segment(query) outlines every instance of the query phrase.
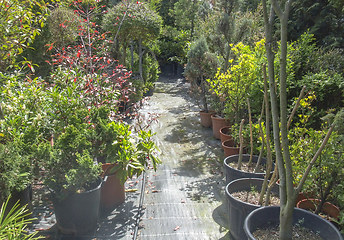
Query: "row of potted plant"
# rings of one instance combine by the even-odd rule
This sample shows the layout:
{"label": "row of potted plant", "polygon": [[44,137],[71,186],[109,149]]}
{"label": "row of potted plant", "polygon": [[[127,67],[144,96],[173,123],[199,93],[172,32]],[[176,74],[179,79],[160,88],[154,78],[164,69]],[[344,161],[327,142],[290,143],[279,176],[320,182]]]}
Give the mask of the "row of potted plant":
{"label": "row of potted plant", "polygon": [[[132,133],[132,127],[123,121],[119,112],[123,90],[128,93],[130,75],[120,67],[114,69],[113,74],[102,80],[98,79],[91,85],[92,77],[75,69],[59,67],[53,73],[49,82],[18,75],[2,75],[2,96],[0,125],[1,129],[0,135],[2,160],[0,164],[1,202],[5,201],[9,196],[28,188],[35,179],[41,180],[50,190],[58,225],[61,231],[68,234],[81,234],[95,227],[98,219],[101,190],[101,185],[106,184],[105,176],[116,174],[124,192],[123,185],[127,178],[141,174],[150,162],[155,169],[161,160],[155,156],[157,148],[152,139],[154,133],[142,130]],[[104,163],[108,163],[114,166],[111,170],[106,169],[102,172],[101,157]],[[70,203],[88,194],[93,195],[78,203]],[[73,218],[79,213],[83,214],[80,221]],[[70,208],[58,213],[63,205]],[[113,204],[120,204],[115,200],[109,200]],[[30,198],[21,204],[31,203]],[[113,191],[111,184],[106,191]],[[12,208],[9,203],[8,209]]]}
{"label": "row of potted plant", "polygon": [[[326,213],[325,217],[331,221],[331,224],[336,224],[336,228],[332,225],[324,224],[328,227],[332,227],[331,234],[338,234],[337,228],[341,229],[340,218],[341,214],[339,209],[328,202],[331,201],[340,204],[340,199],[335,196],[342,196],[339,189],[344,176],[340,173],[343,168],[342,164],[343,152],[342,136],[340,131],[334,131],[328,141],[328,143],[322,151],[317,164],[312,169],[309,177],[305,183],[299,197],[295,202],[296,207],[307,209],[317,214],[322,214]],[[266,158],[250,154],[244,154],[241,161],[246,162],[251,162],[251,172],[247,172],[238,168],[240,146],[238,147],[236,155],[226,156],[224,163],[226,174],[226,194],[228,199],[229,229],[235,239],[242,239],[246,237],[243,226],[246,218],[252,210],[259,208],[262,203],[257,205],[244,202],[233,197],[232,193],[239,191],[251,191],[253,188],[256,191],[262,191],[263,181],[255,178],[263,178],[267,175],[266,172],[257,172],[257,162],[261,162],[266,170]],[[308,128],[295,127],[290,132],[292,159],[293,158],[295,182],[297,183],[313,156],[319,148],[326,134],[326,124],[324,130],[318,131]],[[222,136],[221,140],[229,141],[233,141],[233,137],[228,134],[232,128],[235,132],[235,129],[240,128],[237,124],[231,127],[227,126],[219,129]],[[307,100],[302,100],[303,109],[310,106]],[[278,194],[279,192],[278,185],[275,185],[272,191]],[[304,212],[297,211],[295,219],[299,218]],[[259,140],[256,135],[254,142],[263,142],[262,137]],[[334,115],[331,114],[327,116],[334,123]],[[270,176],[273,174],[275,164],[272,165]],[[312,221],[319,222],[318,218],[311,217]],[[244,135],[237,131],[234,135]],[[245,143],[249,142],[249,136],[247,136]],[[340,111],[336,118],[340,120]],[[239,178],[247,178],[244,180],[236,180]],[[256,226],[252,222],[250,226]],[[304,226],[309,227],[308,222]],[[321,227],[316,226],[320,229],[326,230]],[[226,138],[231,140],[225,140]]]}
{"label": "row of potted plant", "polygon": [[[212,127],[214,138],[221,139],[223,147],[229,147],[235,140],[240,143],[235,156],[227,157],[224,162],[227,173],[226,178],[226,192],[229,204],[229,229],[235,239],[245,239],[246,235],[243,228],[246,216],[254,209],[260,207],[251,205],[247,210],[231,197],[231,193],[238,191],[237,187],[229,187],[240,177],[250,177],[248,186],[241,181],[235,186],[245,186],[243,190],[257,189],[262,192],[261,197],[262,199],[267,188],[270,192],[275,185],[275,192],[282,195],[282,203],[285,204],[285,185],[279,186],[275,184],[279,181],[278,175],[284,176],[272,161],[272,154],[279,151],[271,139],[270,122],[270,115],[269,104],[277,98],[269,100],[267,88],[267,83],[265,83],[265,96],[255,99],[255,106],[258,106],[257,99],[265,99],[261,112],[267,111],[264,127],[262,123],[262,116],[256,118],[256,138],[253,139],[252,122],[250,114],[250,103],[245,104],[245,99],[254,92],[248,91],[248,87],[257,87],[260,83],[259,76],[264,69],[260,68],[262,57],[265,53],[262,42],[256,44],[255,54],[246,46],[240,43],[232,47],[234,54],[230,69],[225,73],[218,71],[217,75],[207,70],[206,65],[207,48],[200,40],[191,47],[188,55],[189,59],[185,74],[187,78],[191,83],[191,87],[197,91],[202,100],[203,106],[200,112],[202,127]],[[312,201],[317,203],[314,212],[318,214],[322,211],[321,207],[330,200],[339,204],[342,193],[337,189],[341,187],[342,177],[340,173],[343,168],[341,159],[343,158],[342,141],[343,133],[338,130],[333,131],[335,119],[329,120],[323,130],[316,130],[300,126],[305,125],[305,120],[310,116],[305,116],[305,112],[311,112],[309,102],[315,97],[311,95],[306,97],[301,93],[299,100],[295,102],[295,111],[301,104],[302,110],[298,116],[300,123],[296,123],[289,132],[290,149],[295,191],[307,192],[311,189],[317,189]],[[257,164],[263,153],[268,158],[264,159],[266,169],[262,175],[255,173]],[[243,125],[237,123],[240,118],[246,118],[250,124],[246,128],[247,136],[243,142]],[[249,162],[253,170],[252,173],[245,173],[240,167],[242,161]],[[251,154],[242,156],[244,149],[244,141],[246,146],[251,145]],[[295,198],[299,195],[290,196],[293,208],[300,199]],[[336,129],[341,125],[340,121],[342,112],[338,111]],[[265,187],[262,180],[253,183],[253,177],[265,178]],[[213,101],[217,104],[211,105],[217,112],[209,110],[208,103]],[[207,86],[202,80],[206,75],[210,75]],[[334,221],[341,222],[342,217],[337,213]],[[341,236],[335,227],[331,234]],[[257,147],[257,142],[264,143],[266,147]],[[300,215],[296,210],[295,219],[299,219]],[[234,161],[237,169],[233,170],[232,162]],[[288,123],[288,129],[293,118],[290,117]],[[218,126],[218,119],[222,120],[222,125]],[[256,153],[261,156],[253,156],[253,148]],[[192,56],[193,51],[201,56]],[[234,136],[227,136],[230,130]],[[320,200],[314,200],[315,194]],[[284,188],[281,193],[278,188]],[[209,95],[209,88],[213,95]],[[256,108],[254,113],[259,113]],[[270,89],[270,93],[276,91]],[[305,174],[305,169],[309,169]],[[305,226],[309,227],[308,222]],[[219,111],[216,106],[220,107]],[[294,110],[291,115],[295,114]],[[306,178],[307,174],[311,175]],[[336,226],[341,229],[340,225]]]}

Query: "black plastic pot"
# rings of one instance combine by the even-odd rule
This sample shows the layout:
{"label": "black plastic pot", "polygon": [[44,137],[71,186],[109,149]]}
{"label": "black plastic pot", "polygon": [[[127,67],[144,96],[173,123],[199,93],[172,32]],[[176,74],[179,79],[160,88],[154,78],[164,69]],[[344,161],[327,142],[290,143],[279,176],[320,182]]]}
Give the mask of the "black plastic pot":
{"label": "black plastic pot", "polygon": [[[318,233],[321,238],[325,240],[343,240],[343,238],[338,230],[335,226],[325,219],[304,209],[294,208],[293,219],[293,224],[297,223],[300,224],[300,219],[302,222],[301,226],[309,229],[316,233]],[[271,206],[269,207],[263,207],[255,210],[250,213],[245,220],[244,227],[245,232],[247,237],[244,239],[255,240],[252,234],[257,228],[262,228],[268,223],[279,223],[280,206]]]}
{"label": "black plastic pot", "polygon": [[81,235],[96,229],[99,215],[99,209],[101,188],[103,180],[99,177],[91,190],[81,193],[74,194],[67,197],[61,200],[58,198],[54,192],[52,192],[52,199],[53,205],[58,227],[61,233],[69,235]]}
{"label": "black plastic pot", "polygon": [[[265,176],[265,172],[261,173],[252,173],[239,170],[230,166],[231,165],[228,164],[233,162],[237,163],[239,158],[239,155],[231,155],[233,156],[226,157],[224,160],[224,166],[226,173],[226,184],[227,184],[234,180],[241,178],[262,178],[262,180]],[[242,161],[244,162],[248,162],[250,158],[250,154],[243,154],[243,158]],[[258,156],[254,155],[252,157],[252,162],[254,163],[254,167],[256,165],[258,158]],[[261,165],[265,165],[267,160],[266,158],[262,158],[261,161]],[[274,163],[273,162],[271,174],[273,171],[274,167]]]}
{"label": "black plastic pot", "polygon": [[5,215],[6,217],[8,213],[18,201],[20,207],[27,205],[27,208],[31,213],[33,208],[32,205],[32,185],[30,184],[24,189],[20,191],[16,191],[12,192],[11,197],[8,202],[7,206],[5,210]]}
{"label": "black plastic pot", "polygon": [[154,88],[148,90],[142,95],[147,96],[153,96],[154,92]]}
{"label": "black plastic pot", "polygon": [[[260,205],[256,205],[241,201],[232,196],[231,193],[245,190],[250,191],[254,187],[258,191],[260,191],[264,180],[257,178],[242,178],[233,181],[228,184],[225,189],[228,202],[228,218],[229,230],[231,234],[235,239],[239,240],[246,239],[246,235],[243,228],[245,219],[248,214],[252,211],[256,209],[261,207]],[[279,185],[275,185],[272,191],[273,193],[278,194],[279,192]]]}

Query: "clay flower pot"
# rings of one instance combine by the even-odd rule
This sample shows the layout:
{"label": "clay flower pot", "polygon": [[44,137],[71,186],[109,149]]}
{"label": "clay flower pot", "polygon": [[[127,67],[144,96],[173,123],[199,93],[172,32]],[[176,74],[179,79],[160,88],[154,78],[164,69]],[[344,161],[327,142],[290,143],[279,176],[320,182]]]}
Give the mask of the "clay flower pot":
{"label": "clay flower pot", "polygon": [[[107,180],[103,185],[101,190],[100,201],[100,207],[103,209],[109,209],[113,208],[117,206],[125,201],[125,189],[124,184],[121,184],[119,179],[117,178],[116,173],[112,173],[114,174],[106,175],[108,176]],[[113,165],[110,163],[105,163],[107,164],[102,164],[103,171],[106,171],[110,165]]]}
{"label": "clay flower pot", "polygon": [[[325,202],[321,210],[321,212],[325,213],[325,214],[334,219],[338,220],[339,214],[340,214],[340,210],[334,205],[328,202]],[[316,208],[316,204],[317,206],[320,202],[320,200],[318,199],[303,199],[297,203],[297,207],[300,208],[307,210],[313,210],[313,212]]]}
{"label": "clay flower pot", "polygon": [[220,129],[220,133],[221,145],[224,141],[228,140],[231,140],[232,139],[231,132],[231,127],[229,126],[225,126]]}
{"label": "clay flower pot", "polygon": [[215,111],[211,110],[210,109],[207,113],[202,110],[198,113],[200,113],[201,124],[202,126],[207,128],[212,127],[212,121],[211,116],[215,115]]}
{"label": "clay flower pot", "polygon": [[213,135],[216,139],[221,139],[220,130],[223,127],[228,125],[225,119],[220,117],[212,116],[211,117],[212,121]]}
{"label": "clay flower pot", "polygon": [[231,139],[224,141],[222,144],[222,148],[224,149],[225,157],[229,157],[230,156],[239,154],[240,148],[240,147],[236,145],[234,140],[232,139]]}

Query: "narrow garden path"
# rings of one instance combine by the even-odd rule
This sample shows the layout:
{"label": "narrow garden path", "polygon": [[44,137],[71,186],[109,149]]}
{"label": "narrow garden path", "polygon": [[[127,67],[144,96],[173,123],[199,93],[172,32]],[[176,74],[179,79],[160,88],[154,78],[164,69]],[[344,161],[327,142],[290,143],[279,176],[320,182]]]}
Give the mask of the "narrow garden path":
{"label": "narrow garden path", "polygon": [[[149,239],[160,240],[177,240],[230,239],[227,227],[227,218],[226,214],[227,208],[224,190],[225,179],[222,168],[224,156],[219,140],[215,139],[212,134],[212,129],[201,127],[200,122],[197,103],[187,94],[188,85],[183,78],[178,78],[173,75],[162,75],[156,85],[154,93],[139,112],[146,117],[157,114],[157,121],[151,124],[151,129],[156,133],[155,140],[161,151],[159,155],[163,163],[159,165],[156,172],[150,167],[144,175],[126,182],[126,201],[115,209],[109,214],[101,214],[98,230],[82,237],[63,236],[57,231],[51,205],[47,203],[43,193],[43,199],[37,199],[34,203],[34,217],[38,218],[33,227],[40,230],[49,239],[81,239],[85,240],[98,239],[134,239],[145,240]],[[36,191],[45,191],[36,186]]]}
{"label": "narrow garden path", "polygon": [[200,124],[199,109],[195,102],[187,93],[188,85],[185,80],[162,75],[156,85],[155,93],[140,112],[144,114],[155,113],[159,114],[158,123],[151,126],[156,135],[156,141],[161,151],[160,157],[163,163],[156,172],[151,169],[147,172],[143,205],[143,211],[138,238],[143,240],[148,239],[185,239],[189,240],[212,239],[230,239],[226,235],[227,231],[224,227],[226,223],[226,208],[224,192],[224,179],[222,169],[222,161],[224,156],[220,144],[220,140],[216,140],[212,135],[212,130],[203,128]]}

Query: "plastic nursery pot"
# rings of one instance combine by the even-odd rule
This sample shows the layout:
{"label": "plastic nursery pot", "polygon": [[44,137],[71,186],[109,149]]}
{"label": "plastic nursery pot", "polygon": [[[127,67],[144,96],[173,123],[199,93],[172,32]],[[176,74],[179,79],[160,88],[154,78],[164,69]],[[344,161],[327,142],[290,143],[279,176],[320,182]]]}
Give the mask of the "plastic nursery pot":
{"label": "plastic nursery pot", "polygon": [[[19,207],[24,207],[22,206],[27,205],[27,208],[31,213],[33,208],[32,203],[32,186],[30,183],[26,188],[20,191],[15,191],[11,193],[11,196],[8,202],[7,206],[5,210],[4,216],[7,216],[8,213],[19,200]],[[0,205],[1,206],[2,202]]]}
{"label": "plastic nursery pot", "polygon": [[99,215],[100,192],[103,180],[99,177],[97,181],[93,184],[93,188],[88,191],[67,196],[61,200],[58,198],[53,190],[51,190],[52,200],[58,228],[63,234],[80,236],[96,229]]}
{"label": "plastic nursery pot", "polygon": [[[246,172],[230,166],[230,162],[231,163],[235,162],[237,164],[239,157],[239,155],[231,155],[233,156],[226,157],[224,160],[224,166],[226,173],[226,184],[227,184],[232,181],[241,178],[259,178],[263,179],[265,176],[265,172],[256,173]],[[250,158],[250,154],[243,154],[243,158],[242,161],[244,162],[248,162]],[[254,165],[255,166],[258,160],[259,156],[253,155],[252,157],[252,161]],[[260,164],[264,166],[266,165],[267,158],[262,158]],[[275,165],[273,162],[271,174],[273,173],[273,170]]]}
{"label": "plastic nursery pot", "polygon": [[212,121],[213,135],[216,139],[221,139],[220,130],[223,127],[228,125],[225,119],[220,117],[215,116],[211,116]]}
{"label": "plastic nursery pot", "polygon": [[[321,238],[325,240],[344,240],[337,228],[332,224],[330,222],[319,216],[303,209],[298,208],[294,208],[293,217],[293,224],[301,224],[301,227],[307,228],[311,230],[315,233],[318,233]],[[267,226],[267,223],[274,224],[274,223],[279,224],[280,206],[270,206],[268,207],[262,207],[257,209],[253,211],[246,217],[244,225],[244,230],[246,234],[247,238],[244,239],[255,240],[254,236],[252,234],[255,230],[259,228],[261,229]]]}
{"label": "plastic nursery pot", "polygon": [[211,116],[215,115],[215,111],[211,110],[207,110],[209,111],[207,113],[202,110],[198,113],[200,113],[200,117],[201,123],[202,126],[208,128],[212,127],[212,121]]}
{"label": "plastic nursery pot", "polygon": [[[244,202],[235,198],[232,193],[240,191],[251,191],[253,187],[256,191],[260,191],[262,187],[264,180],[256,178],[241,178],[231,182],[226,186],[225,191],[227,197],[228,207],[228,220],[229,230],[234,239],[239,240],[246,239],[246,235],[243,228],[245,219],[248,214],[252,211],[262,206]],[[279,186],[275,185],[271,192],[278,195],[279,191]]]}
{"label": "plastic nursery pot", "polygon": [[152,88],[151,88],[145,92],[144,92],[143,96],[147,97],[148,96],[153,96],[154,92],[154,88],[156,88],[154,87]]}
{"label": "plastic nursery pot", "polygon": [[223,127],[219,130],[220,132],[221,145],[224,141],[228,140],[231,140],[232,138],[231,134],[230,136],[231,131],[231,127],[229,126],[225,126]]}
{"label": "plastic nursery pot", "polygon": [[230,156],[239,154],[240,151],[240,147],[238,147],[233,139],[229,139],[222,142],[222,147],[224,151],[225,157],[229,157]]}
{"label": "plastic nursery pot", "polygon": [[[325,202],[321,210],[321,212],[322,212],[333,219],[338,220],[339,214],[340,216],[340,211],[338,207],[328,202]],[[320,200],[318,199],[303,199],[297,203],[297,207],[302,209],[315,211],[316,209],[316,204],[317,206],[320,202]]]}
{"label": "plastic nursery pot", "polygon": [[[101,209],[112,209],[125,201],[125,189],[124,184],[121,184],[119,179],[117,178],[116,173],[114,173],[109,175],[106,181],[103,185],[101,190],[100,205]],[[111,165],[113,165],[110,163],[105,163],[107,164],[102,164],[103,171],[107,171],[105,170]]]}

